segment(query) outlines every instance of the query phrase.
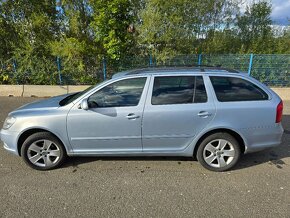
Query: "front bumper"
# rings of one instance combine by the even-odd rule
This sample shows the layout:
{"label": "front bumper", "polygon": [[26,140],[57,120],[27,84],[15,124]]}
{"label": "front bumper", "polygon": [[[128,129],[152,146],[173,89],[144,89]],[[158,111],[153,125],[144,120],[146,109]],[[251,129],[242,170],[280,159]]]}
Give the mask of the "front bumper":
{"label": "front bumper", "polygon": [[1,140],[4,144],[4,149],[5,149],[10,152],[14,154],[19,156],[19,155],[17,147],[17,141],[19,133],[17,132],[1,129],[0,135],[1,139]]}

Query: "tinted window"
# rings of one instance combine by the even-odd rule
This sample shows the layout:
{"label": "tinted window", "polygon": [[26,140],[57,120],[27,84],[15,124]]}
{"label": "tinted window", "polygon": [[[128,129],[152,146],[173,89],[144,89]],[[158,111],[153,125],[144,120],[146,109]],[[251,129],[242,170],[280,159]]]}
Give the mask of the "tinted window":
{"label": "tinted window", "polygon": [[186,76],[169,76],[165,77],[155,77],[154,82],[152,97],[152,102],[151,100],[152,105],[178,104],[194,103],[206,102],[207,98],[205,89],[202,77]]}
{"label": "tinted window", "polygon": [[203,80],[202,76],[197,76],[196,79],[195,88],[194,103],[202,103],[207,102],[207,96],[206,91]]}
{"label": "tinted window", "polygon": [[268,95],[260,88],[254,84],[250,82],[243,79],[231,77],[220,77],[212,76],[210,78],[216,94],[218,100],[222,102],[237,101],[249,101],[262,100],[266,100],[268,99]]}
{"label": "tinted window", "polygon": [[146,78],[136,78],[132,79],[128,79],[119,81],[111,84],[103,88],[95,93],[89,97],[88,104],[89,102],[89,107],[117,107],[134,106],[138,105],[141,96],[146,80]]}

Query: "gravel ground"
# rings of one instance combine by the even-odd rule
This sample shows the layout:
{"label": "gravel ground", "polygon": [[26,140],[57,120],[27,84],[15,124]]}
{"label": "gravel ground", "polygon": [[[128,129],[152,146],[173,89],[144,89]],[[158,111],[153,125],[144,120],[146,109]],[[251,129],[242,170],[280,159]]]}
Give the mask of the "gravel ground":
{"label": "gravel ground", "polygon": [[[197,162],[189,158],[78,158],[69,158],[62,168],[46,172],[33,170],[26,166],[20,157],[14,156],[4,150],[1,142],[0,155],[0,217],[90,217],[203,217],[207,216],[220,217],[290,217],[290,102],[284,102],[284,113],[283,124],[285,131],[282,145],[277,148],[243,156],[234,170],[222,173],[216,173],[208,171],[200,166]],[[1,126],[8,112],[23,104],[36,100],[35,98],[16,98],[0,97],[0,116]]]}

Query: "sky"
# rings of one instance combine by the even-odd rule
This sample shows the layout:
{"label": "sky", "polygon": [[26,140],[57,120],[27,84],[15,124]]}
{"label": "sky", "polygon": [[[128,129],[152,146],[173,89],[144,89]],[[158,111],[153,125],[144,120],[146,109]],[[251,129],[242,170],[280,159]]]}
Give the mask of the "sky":
{"label": "sky", "polygon": [[[287,19],[288,17],[290,20],[290,0],[267,0],[271,2],[272,2],[272,12],[271,17],[274,22],[274,24],[279,25],[288,25],[289,23]],[[256,2],[260,1],[258,0],[245,0],[245,5],[249,3]]]}
{"label": "sky", "polygon": [[289,24],[287,20],[287,16],[290,20],[290,0],[272,0],[272,6],[273,8],[271,18],[272,16],[273,21],[277,24],[284,25]]}

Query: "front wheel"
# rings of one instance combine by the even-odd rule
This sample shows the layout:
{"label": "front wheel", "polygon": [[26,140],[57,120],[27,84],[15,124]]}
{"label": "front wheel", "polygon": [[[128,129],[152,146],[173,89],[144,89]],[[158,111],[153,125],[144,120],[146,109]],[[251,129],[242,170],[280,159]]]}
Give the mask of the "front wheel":
{"label": "front wheel", "polygon": [[212,171],[217,171],[219,172],[228,170],[232,168],[238,161],[241,153],[240,146],[236,139],[231,135],[227,133],[215,133],[205,138],[201,143],[197,151],[197,158],[201,165],[206,168]]}
{"label": "front wheel", "polygon": [[59,139],[55,137],[55,136],[48,132],[40,132],[32,135],[27,138],[23,144],[21,148],[21,155],[25,162],[31,167],[38,170],[49,170],[57,167],[61,165],[65,158],[66,154],[63,146]]}

